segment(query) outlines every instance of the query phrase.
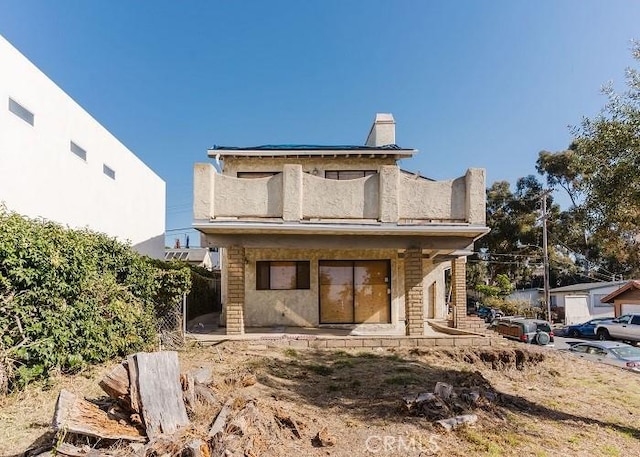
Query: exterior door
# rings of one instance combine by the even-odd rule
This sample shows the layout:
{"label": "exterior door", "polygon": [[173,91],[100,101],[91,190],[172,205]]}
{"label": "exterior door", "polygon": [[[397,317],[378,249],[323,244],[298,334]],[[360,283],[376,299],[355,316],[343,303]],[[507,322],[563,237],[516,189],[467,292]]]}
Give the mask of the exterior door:
{"label": "exterior door", "polygon": [[390,323],[390,263],[386,260],[364,260],[362,261],[320,261],[319,267],[320,323]]}

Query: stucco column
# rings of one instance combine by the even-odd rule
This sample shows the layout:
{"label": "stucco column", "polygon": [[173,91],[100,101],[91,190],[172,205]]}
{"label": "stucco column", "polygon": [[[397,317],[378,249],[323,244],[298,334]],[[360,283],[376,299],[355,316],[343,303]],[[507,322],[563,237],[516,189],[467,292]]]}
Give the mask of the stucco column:
{"label": "stucco column", "polygon": [[406,334],[412,336],[424,335],[424,316],[423,293],[423,280],[422,257],[421,249],[406,249],[404,259],[405,293],[405,306]]}
{"label": "stucco column", "polygon": [[394,165],[385,165],[380,168],[379,173],[379,218],[381,222],[398,222],[399,216],[399,197],[400,177],[399,168]]}
{"label": "stucco column", "polygon": [[466,316],[466,257],[459,257],[452,261],[452,271],[451,275],[452,287],[452,302],[454,322],[454,327],[458,328],[462,326],[460,325]]}
{"label": "stucco column", "polygon": [[194,166],[194,190],[193,211],[195,220],[210,220],[214,215],[214,178],[216,173],[214,167],[208,163],[196,163]]}
{"label": "stucco column", "polygon": [[284,221],[300,221],[302,217],[303,185],[303,173],[301,165],[289,164],[283,165],[283,214],[282,216]]}
{"label": "stucco column", "polygon": [[227,292],[226,315],[226,333],[230,335],[244,334],[244,312],[245,290],[245,249],[241,246],[232,246],[227,249]]}
{"label": "stucco column", "polygon": [[465,177],[465,201],[466,219],[471,224],[486,225],[486,195],[485,170],[480,168],[471,168],[467,170]]}

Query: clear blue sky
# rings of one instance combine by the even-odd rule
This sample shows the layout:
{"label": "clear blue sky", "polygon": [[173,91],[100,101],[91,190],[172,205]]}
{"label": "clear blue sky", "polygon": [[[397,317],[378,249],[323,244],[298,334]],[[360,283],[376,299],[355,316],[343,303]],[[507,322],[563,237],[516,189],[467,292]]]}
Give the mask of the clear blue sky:
{"label": "clear blue sky", "polygon": [[[0,0],[0,32],[167,182],[167,230],[191,225],[192,173],[193,163],[207,160],[206,149],[215,144],[244,146],[271,143],[362,144],[376,112],[392,112],[396,119],[398,145],[420,149],[417,156],[402,166],[440,180],[458,177],[471,166],[487,168],[487,186],[498,179],[511,181],[532,173],[539,150],[563,150],[572,140],[568,126],[578,124],[582,116],[596,115],[605,101],[598,90],[610,79],[623,88],[624,68],[631,65],[630,39],[640,38],[640,2],[608,0],[469,1],[335,0],[246,1]],[[175,230],[168,238],[181,235],[184,243],[184,230]]]}

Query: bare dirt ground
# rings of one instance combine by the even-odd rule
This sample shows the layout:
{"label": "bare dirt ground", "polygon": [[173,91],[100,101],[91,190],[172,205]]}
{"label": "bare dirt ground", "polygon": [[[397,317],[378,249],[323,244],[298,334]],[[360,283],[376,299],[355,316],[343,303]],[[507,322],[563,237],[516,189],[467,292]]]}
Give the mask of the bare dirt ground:
{"label": "bare dirt ground", "polygon": [[[215,376],[211,387],[215,395],[215,405],[201,404],[189,413],[196,428],[206,432],[224,402],[232,396],[234,410],[250,411],[227,427],[227,440],[216,444],[214,453],[227,449],[235,456],[429,456],[640,456],[640,376],[613,367],[593,364],[556,351],[506,342],[499,348],[404,349],[325,351],[267,348],[227,343],[214,347],[195,347],[180,353],[182,370],[210,366]],[[33,387],[0,400],[0,456],[19,455],[48,430],[58,392],[63,387],[89,399],[103,396],[96,383],[111,366],[101,366],[72,377],[57,376],[47,385]],[[432,392],[437,381],[449,383],[456,387],[478,389],[493,400],[479,403],[471,410],[451,410],[446,413],[475,413],[480,420],[474,424],[447,433],[433,423],[433,418],[410,413],[403,405],[402,396]],[[324,427],[336,444],[320,448],[314,438]],[[257,382],[244,387],[242,380],[253,374]]]}

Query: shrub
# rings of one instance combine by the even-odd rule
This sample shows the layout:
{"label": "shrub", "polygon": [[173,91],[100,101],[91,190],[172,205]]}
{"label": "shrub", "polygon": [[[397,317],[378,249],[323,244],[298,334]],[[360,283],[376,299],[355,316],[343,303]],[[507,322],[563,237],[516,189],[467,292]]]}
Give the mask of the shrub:
{"label": "shrub", "polygon": [[86,230],[71,230],[52,222],[25,218],[0,208],[0,378],[7,378],[10,388],[20,388],[33,380],[46,378],[51,370],[74,372],[89,364],[101,362],[153,346],[156,333],[156,317],[189,290],[190,274],[188,268],[171,266],[139,255],[128,245],[106,235]]}

